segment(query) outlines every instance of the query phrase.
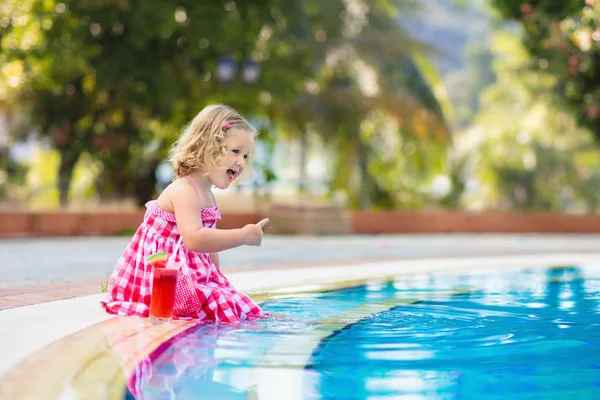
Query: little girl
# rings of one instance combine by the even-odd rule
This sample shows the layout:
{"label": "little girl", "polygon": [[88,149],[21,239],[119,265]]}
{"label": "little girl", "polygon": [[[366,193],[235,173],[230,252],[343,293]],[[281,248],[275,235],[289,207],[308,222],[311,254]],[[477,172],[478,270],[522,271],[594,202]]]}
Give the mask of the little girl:
{"label": "little girl", "polygon": [[262,228],[269,222],[266,218],[255,224],[249,224],[240,229],[223,230],[214,228],[221,216],[211,189],[212,185],[224,190],[249,171],[251,154],[257,132],[251,124],[228,106],[213,105],[205,108],[195,117],[172,148],[170,158],[177,177],[155,200],[146,203],[147,209],[142,223],[119,259],[108,285],[108,296],[100,302],[108,313],[145,317],[149,316],[152,268],[145,258],[154,252],[166,252],[170,257],[180,240],[177,258],[182,261],[176,291],[174,310],[174,318],[232,322],[263,317],[264,313],[248,296],[236,290],[220,271],[218,252],[243,245],[260,246],[263,235]]}

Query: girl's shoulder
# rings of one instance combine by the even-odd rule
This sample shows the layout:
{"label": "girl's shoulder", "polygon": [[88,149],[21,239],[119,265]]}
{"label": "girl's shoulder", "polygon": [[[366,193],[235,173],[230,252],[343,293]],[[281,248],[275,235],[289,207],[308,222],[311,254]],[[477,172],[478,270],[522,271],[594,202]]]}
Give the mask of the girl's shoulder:
{"label": "girl's shoulder", "polygon": [[211,191],[203,195],[196,186],[193,185],[187,177],[179,177],[169,184],[161,193],[156,200],[157,205],[170,212],[174,212],[174,207],[173,203],[182,201],[191,202],[203,209],[211,209],[218,208],[215,197]]}
{"label": "girl's shoulder", "polygon": [[182,192],[181,184],[176,180],[166,186],[156,199],[155,204],[165,211],[172,213],[174,213],[173,198],[178,195],[178,193]]}

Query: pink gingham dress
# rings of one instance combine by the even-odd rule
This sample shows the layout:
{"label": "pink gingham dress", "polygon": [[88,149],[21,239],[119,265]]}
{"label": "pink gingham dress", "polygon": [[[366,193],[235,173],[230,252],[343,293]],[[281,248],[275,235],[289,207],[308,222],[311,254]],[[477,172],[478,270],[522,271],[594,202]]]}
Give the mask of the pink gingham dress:
{"label": "pink gingham dress", "polygon": [[[143,221],[119,259],[109,281],[107,297],[100,302],[106,311],[112,314],[144,317],[148,317],[152,288],[152,266],[146,262],[146,257],[153,253],[163,251],[170,256],[181,237],[178,231],[174,214],[161,209],[154,200],[146,204],[147,209]],[[262,310],[245,294],[237,291],[213,263],[208,253],[200,253],[189,250],[182,242],[179,249],[178,260],[182,260],[180,274],[177,283],[174,310],[174,319],[195,319],[224,322],[236,322],[242,320],[249,320],[265,316]],[[218,206],[201,209],[202,222],[205,228],[214,228],[221,217]],[[193,179],[188,177],[200,196],[200,192]]]}

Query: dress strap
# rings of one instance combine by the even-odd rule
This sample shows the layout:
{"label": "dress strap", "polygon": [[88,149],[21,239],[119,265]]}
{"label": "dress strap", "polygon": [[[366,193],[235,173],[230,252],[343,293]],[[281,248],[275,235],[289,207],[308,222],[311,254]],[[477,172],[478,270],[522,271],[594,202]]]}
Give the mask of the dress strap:
{"label": "dress strap", "polygon": [[180,262],[181,261],[183,260],[179,256],[179,252],[181,249],[181,245],[183,242],[183,237],[181,234],[180,237],[175,246],[173,249],[173,252],[169,258],[169,261],[177,262],[178,257]]}
{"label": "dress strap", "polygon": [[186,175],[186,176],[193,186],[200,197],[201,198],[203,198],[202,194],[194,179],[188,175]]}

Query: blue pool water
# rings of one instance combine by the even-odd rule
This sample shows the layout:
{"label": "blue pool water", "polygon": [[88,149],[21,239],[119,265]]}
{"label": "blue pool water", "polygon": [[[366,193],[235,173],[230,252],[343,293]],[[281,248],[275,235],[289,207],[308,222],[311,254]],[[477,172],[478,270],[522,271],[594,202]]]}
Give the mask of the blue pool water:
{"label": "blue pool water", "polygon": [[565,267],[510,272],[400,278],[392,282],[324,293],[275,298],[261,305],[269,311],[285,315],[289,320],[269,319],[232,326],[208,324],[199,325],[178,336],[141,365],[131,384],[129,398],[158,399],[267,399],[565,399],[600,399],[600,271]]}

